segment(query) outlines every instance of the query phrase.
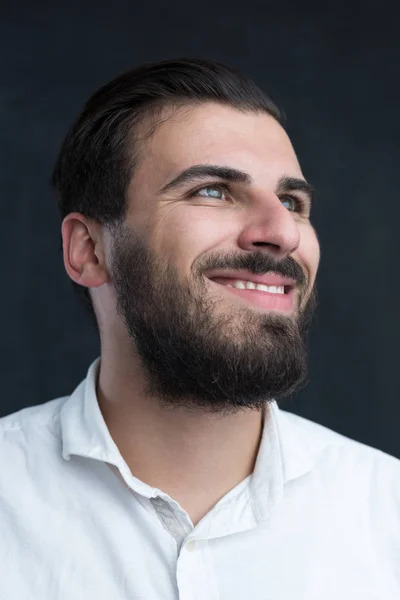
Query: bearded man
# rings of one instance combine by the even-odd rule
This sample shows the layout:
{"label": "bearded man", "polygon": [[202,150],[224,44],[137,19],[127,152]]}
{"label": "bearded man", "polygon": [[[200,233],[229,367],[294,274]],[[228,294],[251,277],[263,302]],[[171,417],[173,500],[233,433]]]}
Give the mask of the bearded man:
{"label": "bearded man", "polygon": [[214,61],[181,59],[145,65],[118,76],[90,98],[68,134],[54,170],[53,181],[62,218],[63,257],[66,273],[83,296],[99,330],[101,353],[73,394],[22,410],[0,420],[0,502],[1,598],[9,600],[133,599],[154,600],[398,600],[400,596],[400,460],[279,408],[278,401],[304,385],[307,371],[307,333],[316,304],[315,282],[320,258],[318,238],[310,220],[314,191],[304,176],[277,107],[249,78]]}

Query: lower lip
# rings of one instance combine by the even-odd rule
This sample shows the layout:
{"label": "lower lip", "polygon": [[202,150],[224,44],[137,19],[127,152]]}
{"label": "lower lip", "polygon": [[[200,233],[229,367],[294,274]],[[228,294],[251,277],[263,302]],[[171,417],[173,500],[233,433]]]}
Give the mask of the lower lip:
{"label": "lower lip", "polygon": [[229,293],[253,305],[266,310],[275,310],[287,313],[291,312],[293,309],[293,300],[294,290],[290,289],[288,293],[282,294],[277,294],[266,292],[259,290],[245,289],[241,289],[233,287],[229,287],[215,282],[212,282],[216,285],[225,289]]}

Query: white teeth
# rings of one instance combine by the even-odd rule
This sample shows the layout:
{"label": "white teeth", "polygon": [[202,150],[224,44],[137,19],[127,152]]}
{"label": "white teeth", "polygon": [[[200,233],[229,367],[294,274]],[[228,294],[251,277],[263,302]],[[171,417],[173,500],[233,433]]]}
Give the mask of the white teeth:
{"label": "white teeth", "polygon": [[256,289],[271,293],[276,293],[276,289],[278,289],[274,286],[268,286],[261,284],[257,284]]}
{"label": "white teeth", "polygon": [[234,287],[240,289],[255,289],[270,293],[279,294],[284,294],[284,286],[267,286],[263,284],[256,284],[250,281],[242,281],[238,280],[233,284],[227,284],[226,287]]}

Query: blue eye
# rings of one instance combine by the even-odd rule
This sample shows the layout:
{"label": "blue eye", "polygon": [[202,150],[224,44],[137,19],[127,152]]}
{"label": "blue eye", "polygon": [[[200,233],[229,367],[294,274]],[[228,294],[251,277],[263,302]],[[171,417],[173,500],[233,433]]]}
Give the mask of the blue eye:
{"label": "blue eye", "polygon": [[280,198],[283,205],[285,205],[285,203],[288,203],[287,209],[292,212],[301,211],[303,205],[301,200],[299,198],[289,195],[285,195]]}
{"label": "blue eye", "polygon": [[206,186],[196,191],[191,194],[193,196],[201,196],[209,198],[213,198],[222,200],[225,199],[226,188],[222,185],[209,185],[211,186]]}
{"label": "blue eye", "polygon": [[[193,197],[200,196],[204,198],[222,200],[228,200],[230,197],[230,193],[228,187],[222,184],[212,184],[193,191],[189,195],[189,197]],[[286,207],[288,211],[302,213],[307,211],[307,202],[303,199],[290,194],[280,196],[280,202]]]}

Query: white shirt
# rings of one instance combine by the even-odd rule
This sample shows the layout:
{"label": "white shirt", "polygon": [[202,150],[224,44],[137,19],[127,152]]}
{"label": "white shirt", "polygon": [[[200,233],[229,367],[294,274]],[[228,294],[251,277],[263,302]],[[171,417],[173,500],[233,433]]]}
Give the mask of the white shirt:
{"label": "white shirt", "polygon": [[195,528],[181,506],[161,490],[152,487],[133,476],[110,435],[96,400],[96,380],[100,358],[90,366],[87,376],[72,395],[23,409],[0,420],[0,600],[393,600],[400,600],[400,461],[380,451],[351,440],[313,422],[279,409],[275,402],[268,406],[255,472],[223,497]]}

